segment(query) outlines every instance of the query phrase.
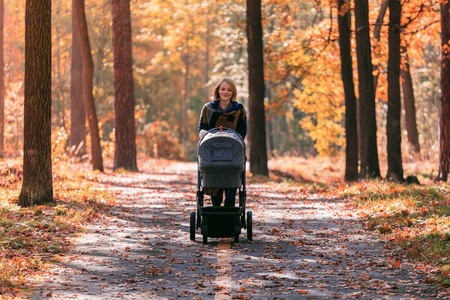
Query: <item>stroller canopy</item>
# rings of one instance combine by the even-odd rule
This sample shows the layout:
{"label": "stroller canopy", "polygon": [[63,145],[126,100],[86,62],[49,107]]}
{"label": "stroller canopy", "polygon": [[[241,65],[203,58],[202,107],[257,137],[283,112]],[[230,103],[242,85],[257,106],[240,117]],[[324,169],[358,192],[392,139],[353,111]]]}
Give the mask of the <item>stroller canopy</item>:
{"label": "stroller canopy", "polygon": [[204,167],[208,168],[213,167],[225,168],[230,167],[243,167],[245,163],[245,144],[241,136],[235,131],[224,127],[223,130],[216,128],[209,131],[200,141],[198,145],[198,163],[200,168]]}
{"label": "stroller canopy", "polygon": [[238,133],[231,129],[225,128],[221,129],[217,128],[209,131],[200,141],[198,147],[197,159],[200,179],[201,184],[203,188],[240,188],[244,174],[245,166],[245,144],[242,138]]}

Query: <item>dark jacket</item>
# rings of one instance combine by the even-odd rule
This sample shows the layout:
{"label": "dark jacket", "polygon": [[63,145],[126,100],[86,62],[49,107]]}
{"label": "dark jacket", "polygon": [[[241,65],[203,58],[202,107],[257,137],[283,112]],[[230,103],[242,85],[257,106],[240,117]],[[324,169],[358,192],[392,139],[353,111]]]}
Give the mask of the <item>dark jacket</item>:
{"label": "dark jacket", "polygon": [[219,100],[214,100],[204,105],[200,117],[199,126],[198,131],[203,130],[208,130],[222,126],[232,129],[239,133],[244,139],[247,132],[247,127],[246,114],[245,109],[242,104],[233,101],[231,102],[232,106],[225,111],[221,111],[219,107]]}

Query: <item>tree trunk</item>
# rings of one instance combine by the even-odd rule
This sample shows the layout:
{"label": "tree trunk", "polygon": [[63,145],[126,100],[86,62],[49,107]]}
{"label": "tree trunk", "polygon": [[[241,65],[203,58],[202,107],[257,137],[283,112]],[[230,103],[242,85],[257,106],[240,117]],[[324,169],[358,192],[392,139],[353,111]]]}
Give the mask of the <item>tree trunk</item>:
{"label": "tree trunk", "polygon": [[25,90],[24,113],[24,148],[22,189],[19,198],[19,206],[25,206],[40,205],[53,202],[51,146],[51,33],[51,0],[26,0],[25,27]]}
{"label": "tree trunk", "polygon": [[249,84],[249,121],[250,153],[250,171],[256,175],[268,175],[265,121],[264,95],[265,91],[264,76],[263,43],[263,36],[261,18],[261,0],[247,0],[247,24],[246,28],[248,43],[248,64],[249,74],[248,78]]}
{"label": "tree trunk", "polygon": [[[376,21],[373,34],[374,42],[375,42],[374,49],[375,55],[378,55],[379,49],[380,48],[378,45],[380,41],[381,35],[381,29],[383,24],[383,20],[389,3],[389,0],[384,0],[381,4],[379,14]],[[374,74],[374,86],[375,96],[376,94],[377,86],[380,69],[379,71],[379,65],[375,65],[373,66]]]}
{"label": "tree trunk", "polygon": [[[278,138],[281,133],[275,127],[275,123],[278,122],[279,116],[278,118],[277,114],[271,114],[267,119],[265,123],[266,125],[266,136],[267,140],[266,142],[267,146],[268,160],[274,153],[275,155],[275,149],[277,148],[275,144],[275,139],[277,136]],[[272,100],[272,92],[269,86],[266,88],[265,97],[266,97],[269,104]]]}
{"label": "tree trunk", "polygon": [[401,13],[402,7],[399,0],[389,0],[389,9],[390,13],[389,18],[389,47],[388,70],[388,95],[387,128],[387,146],[388,166],[387,179],[395,181],[403,181],[403,173],[401,149],[401,102],[400,79],[400,65],[401,61],[400,50],[401,36]]}
{"label": "tree trunk", "polygon": [[4,125],[5,121],[4,108],[5,107],[4,102],[5,89],[4,78],[4,1],[0,0],[0,158],[4,158]]}
{"label": "tree trunk", "polygon": [[[56,120],[53,122],[53,126],[60,127],[66,129],[65,106],[65,102],[66,80],[62,73],[62,52],[60,47],[55,47],[52,56],[52,65],[53,67],[52,72],[54,76],[52,80],[52,103],[53,101],[52,115],[56,116]],[[61,28],[57,22],[54,27],[54,34],[53,38],[58,41],[63,39],[63,37]],[[59,5],[56,5],[56,8],[53,9],[53,13],[57,15],[61,15],[61,9]]]}
{"label": "tree trunk", "polygon": [[71,123],[71,128],[69,141],[69,145],[74,155],[81,156],[86,154],[86,121],[85,110],[83,101],[82,84],[83,77],[82,76],[83,69],[78,27],[75,9],[75,0],[72,0],[72,45],[71,68],[70,95]]}
{"label": "tree trunk", "polygon": [[351,51],[351,16],[350,7],[343,7],[345,0],[339,0],[339,9],[340,13],[338,15],[339,39],[341,66],[341,74],[344,88],[345,100],[345,120],[346,142],[346,160],[345,181],[352,181],[358,178],[358,143],[357,120],[357,109],[354,82],[353,79],[353,71]]}
{"label": "tree trunk", "polygon": [[131,16],[130,9],[130,0],[112,0],[113,35],[114,71],[115,109],[115,149],[114,170],[121,168],[126,170],[137,171],[136,146],[136,129],[134,111],[135,113],[135,101],[133,77]]}
{"label": "tree trunk", "polygon": [[[405,108],[405,125],[407,132],[408,140],[412,147],[414,152],[420,153],[420,147],[418,139],[418,135],[416,121],[416,117],[415,102],[412,82],[409,65],[409,59],[406,46],[401,51],[405,54],[404,59],[403,66],[400,71],[400,74],[402,85],[403,96]],[[382,23],[390,0],[383,0],[375,26],[373,35],[376,43],[380,41]],[[375,64],[374,69],[376,71],[374,77],[374,86],[376,91],[379,72],[379,66]]]}
{"label": "tree trunk", "polygon": [[[182,55],[182,59],[184,63],[185,68],[184,89],[183,95],[182,116],[182,153],[185,157],[187,153],[187,146],[188,116],[189,92],[190,63],[189,36],[191,32],[187,25],[189,21],[186,14],[185,23],[185,47]],[[185,0],[185,7],[188,7],[188,0]],[[191,24],[191,25],[193,29],[193,24]]]}
{"label": "tree trunk", "polygon": [[290,132],[292,131],[287,118],[286,114],[283,116],[282,117],[280,123],[284,127],[283,132],[284,130],[282,137],[283,137],[282,142],[282,147],[283,145],[282,152],[283,153],[291,149],[291,136],[293,136],[294,135]]}
{"label": "tree trunk", "polygon": [[275,153],[274,150],[276,149],[274,140],[277,133],[275,129],[274,128],[274,124],[276,121],[277,116],[275,114],[272,118],[268,118],[268,119],[266,123],[267,135],[267,148],[269,155],[273,155]]}
{"label": "tree trunk", "polygon": [[447,182],[448,176],[450,172],[450,85],[448,84],[450,81],[450,9],[450,2],[441,3],[441,25],[442,31],[441,35],[442,53],[441,86],[442,93],[440,103],[440,117],[439,124],[440,134],[439,139],[440,143],[439,160],[439,172],[436,180]]}
{"label": "tree trunk", "polygon": [[91,51],[89,40],[87,24],[86,20],[84,0],[75,0],[75,8],[76,12],[80,43],[83,65],[83,98],[86,114],[88,120],[91,139],[91,144],[92,166],[93,170],[98,170],[103,171],[103,167],[102,148],[101,150],[98,122],[94,100],[93,95],[93,78],[94,66]]}
{"label": "tree trunk", "polygon": [[190,60],[188,46],[188,37],[186,37],[186,47],[185,52],[183,56],[183,60],[185,65],[184,91],[183,95],[182,118],[182,144],[183,156],[187,155],[186,154],[187,142],[187,119],[189,96],[189,87],[190,65]]}
{"label": "tree trunk", "polygon": [[210,64],[210,51],[211,37],[211,33],[210,8],[210,4],[208,0],[206,0],[207,5],[206,22],[206,28],[205,49],[205,70],[204,89],[204,93],[205,103],[209,102],[210,97],[208,85],[209,80]]}
{"label": "tree trunk", "polygon": [[404,105],[405,115],[405,126],[407,133],[408,142],[412,147],[413,151],[418,154],[420,153],[420,146],[419,142],[417,126],[416,121],[416,113],[414,92],[412,79],[410,69],[408,50],[406,47],[402,47],[403,59],[402,67],[400,73],[402,88]]}
{"label": "tree trunk", "polygon": [[380,177],[380,173],[378,157],[376,130],[377,132],[376,118],[375,95],[373,72],[373,68],[371,56],[371,47],[369,30],[368,7],[368,0],[355,1],[356,46],[359,81],[359,115],[360,133],[359,138],[360,168],[360,176],[364,178],[367,177],[373,178]]}

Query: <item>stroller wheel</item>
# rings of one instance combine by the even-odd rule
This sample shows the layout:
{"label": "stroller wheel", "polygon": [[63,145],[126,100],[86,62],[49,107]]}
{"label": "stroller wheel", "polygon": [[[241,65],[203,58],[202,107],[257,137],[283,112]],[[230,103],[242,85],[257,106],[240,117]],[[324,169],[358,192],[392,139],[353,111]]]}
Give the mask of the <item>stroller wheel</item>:
{"label": "stroller wheel", "polygon": [[197,218],[196,229],[201,229],[202,223],[202,218],[200,212],[200,210],[201,209],[197,208]]}
{"label": "stroller wheel", "polygon": [[196,212],[194,211],[190,213],[190,239],[191,241],[195,241],[195,224]]}
{"label": "stroller wheel", "polygon": [[234,243],[239,243],[239,239],[240,227],[239,225],[235,225],[234,230]]}
{"label": "stroller wheel", "polygon": [[250,241],[252,241],[252,213],[251,211],[247,211],[247,239]]}
{"label": "stroller wheel", "polygon": [[240,221],[240,227],[246,229],[245,213],[245,212],[241,214]]}
{"label": "stroller wheel", "polygon": [[203,240],[203,244],[207,244],[208,232],[207,226],[205,223],[202,227]]}

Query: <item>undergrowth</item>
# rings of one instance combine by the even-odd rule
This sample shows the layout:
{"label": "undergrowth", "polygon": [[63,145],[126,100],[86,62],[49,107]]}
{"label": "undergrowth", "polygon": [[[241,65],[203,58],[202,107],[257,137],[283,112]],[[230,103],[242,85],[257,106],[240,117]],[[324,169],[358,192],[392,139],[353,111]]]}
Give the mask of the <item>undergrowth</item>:
{"label": "undergrowth", "polygon": [[376,231],[385,236],[393,245],[401,247],[404,253],[409,260],[422,263],[432,267],[436,283],[446,286],[450,286],[450,188],[447,184],[417,185],[405,185],[375,180],[355,184],[341,193],[346,196],[354,197],[356,206],[365,212],[368,219],[369,229]]}
{"label": "undergrowth", "polygon": [[[271,162],[269,177],[248,175],[249,184],[273,183],[291,186],[305,193],[315,193],[328,197],[338,197],[351,199],[359,212],[360,217],[367,220],[368,228],[381,234],[393,246],[400,249],[407,259],[417,263],[418,267],[433,271],[433,280],[438,284],[450,287],[450,189],[448,185],[428,182],[422,185],[405,185],[379,180],[366,180],[354,183],[343,183],[343,166],[330,161],[326,162],[311,159],[295,158],[281,158]],[[19,195],[22,176],[21,161],[0,161],[0,299],[19,298],[33,284],[31,279],[47,271],[49,265],[59,261],[72,244],[70,238],[82,231],[85,224],[103,216],[115,200],[110,194],[95,187],[97,172],[76,170],[68,167],[67,158],[63,158],[64,163],[54,167],[54,196],[57,202],[57,206],[37,206],[23,209],[15,204]]]}
{"label": "undergrowth", "polygon": [[75,172],[62,167],[54,168],[54,196],[57,206],[38,206],[23,208],[16,205],[21,186],[22,166],[18,161],[3,161],[0,166],[2,170],[0,176],[0,284],[0,299],[22,298],[24,293],[32,286],[33,279],[47,270],[49,264],[57,262],[72,246],[71,238],[77,233],[83,231],[83,225],[94,220],[107,210],[109,205],[114,202],[114,198],[109,194],[96,188],[94,182],[88,178],[94,176],[96,172]]}
{"label": "undergrowth", "polygon": [[382,180],[363,180],[352,183],[343,182],[345,167],[342,160],[338,161],[300,158],[278,158],[271,161],[270,176],[265,180],[275,182],[286,182],[301,186],[303,191],[307,193],[321,193],[325,197],[337,197],[350,199],[359,213],[360,218],[367,220],[368,228],[379,233],[390,245],[392,249],[401,249],[401,254],[420,268],[426,269],[432,273],[430,278],[437,284],[450,287],[450,186],[446,184],[433,182],[430,176],[434,171],[429,168],[430,164],[418,162],[405,165],[405,173],[409,172],[417,175],[421,184],[406,185]]}

